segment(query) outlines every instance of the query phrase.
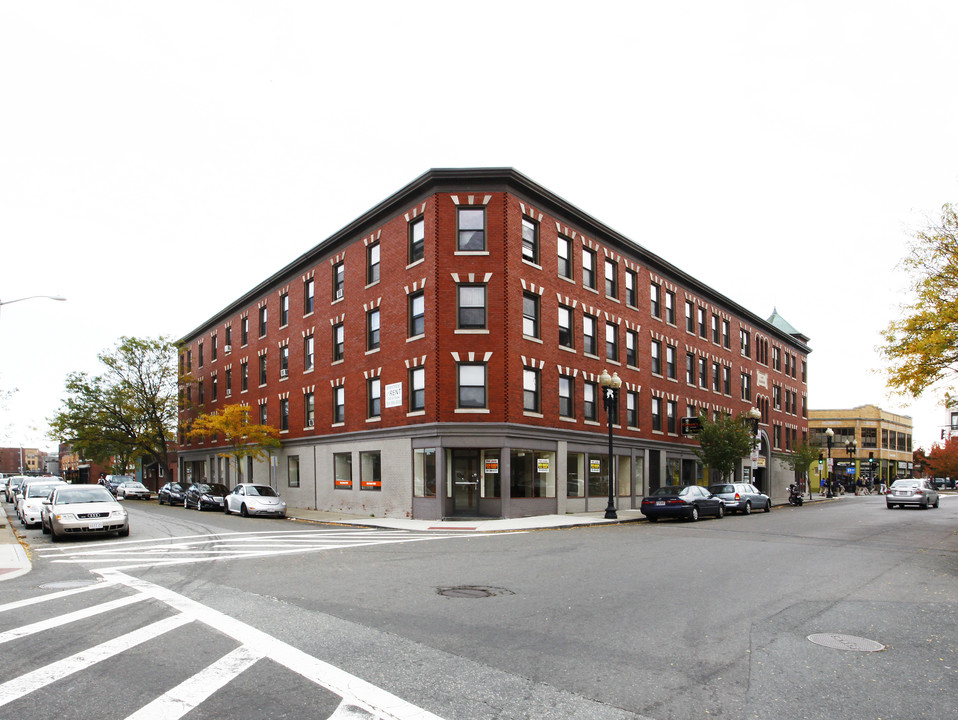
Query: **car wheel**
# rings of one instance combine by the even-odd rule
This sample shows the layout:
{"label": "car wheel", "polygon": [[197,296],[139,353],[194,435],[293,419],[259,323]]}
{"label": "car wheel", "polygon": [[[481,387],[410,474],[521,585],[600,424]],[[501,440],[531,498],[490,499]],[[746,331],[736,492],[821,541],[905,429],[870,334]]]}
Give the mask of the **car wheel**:
{"label": "car wheel", "polygon": [[764,510],[766,513],[771,512],[772,507],[771,506],[771,502],[772,501],[768,500],[765,505]]}
{"label": "car wheel", "polygon": [[717,517],[719,519],[723,518],[725,514],[725,508],[723,504],[720,504],[718,508]]}
{"label": "car wheel", "polygon": [[699,512],[697,506],[693,506],[689,518],[690,521],[697,521],[699,516]]}
{"label": "car wheel", "polygon": [[657,522],[658,518],[655,516],[649,516],[648,519],[648,521],[652,523]]}
{"label": "car wheel", "polygon": [[744,514],[749,515],[751,514],[751,505],[750,501],[747,501],[743,510]]}
{"label": "car wheel", "polygon": [[936,509],[939,508],[939,499],[936,498],[936,500],[933,504],[932,507]]}
{"label": "car wheel", "polygon": [[129,525],[126,528],[117,532],[117,536],[120,537],[128,537],[130,533]]}
{"label": "car wheel", "polygon": [[50,531],[48,527],[41,521],[41,528],[42,534],[46,534],[44,535],[50,534]]}
{"label": "car wheel", "polygon": [[185,509],[189,509],[188,498],[184,498],[184,507]]}
{"label": "car wheel", "polygon": [[890,510],[894,509],[894,505],[889,503],[886,503],[886,508]]}
{"label": "car wheel", "polygon": [[927,502],[927,501],[919,505],[919,507],[923,510],[927,510],[929,506]]}
{"label": "car wheel", "polygon": [[224,512],[227,516],[231,514],[231,512],[229,508],[228,502],[224,497]]}
{"label": "car wheel", "polygon": [[242,517],[247,518],[249,517],[249,515],[247,507],[244,502],[241,506],[241,510],[240,513]]}
{"label": "car wheel", "polygon": [[60,538],[60,537],[56,532],[51,523],[50,529],[51,541],[54,542],[59,542]]}

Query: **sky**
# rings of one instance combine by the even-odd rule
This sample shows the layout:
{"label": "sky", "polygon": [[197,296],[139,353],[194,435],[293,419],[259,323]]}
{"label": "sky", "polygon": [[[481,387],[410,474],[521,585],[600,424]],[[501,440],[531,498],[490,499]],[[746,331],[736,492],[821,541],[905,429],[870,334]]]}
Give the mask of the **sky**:
{"label": "sky", "polygon": [[777,311],[809,339],[809,408],[826,409],[872,404],[913,417],[915,447],[937,441],[946,415],[932,395],[915,400],[888,395],[878,348],[883,330],[909,299],[900,263],[915,232],[938,219],[943,203],[958,202],[957,2],[867,0],[612,2],[306,2],[52,1],[0,2],[0,302],[36,295],[65,296],[65,303],[41,298],[0,306],[0,391],[15,392],[0,401],[0,445],[56,449],[46,423],[60,408],[68,372],[100,372],[97,354],[111,350],[122,336],[178,338],[430,168],[506,166],[516,170],[763,318]]}

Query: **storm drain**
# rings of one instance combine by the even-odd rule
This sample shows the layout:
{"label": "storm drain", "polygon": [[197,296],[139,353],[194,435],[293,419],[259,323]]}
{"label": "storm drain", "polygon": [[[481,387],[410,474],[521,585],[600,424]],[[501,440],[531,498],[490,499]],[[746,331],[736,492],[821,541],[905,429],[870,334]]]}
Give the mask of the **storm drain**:
{"label": "storm drain", "polygon": [[502,595],[511,595],[515,593],[503,588],[484,586],[456,586],[454,587],[445,587],[437,588],[437,592],[442,596],[457,599],[474,599],[490,597]]}
{"label": "storm drain", "polygon": [[834,633],[820,633],[810,635],[806,638],[811,642],[818,645],[832,649],[858,651],[859,652],[876,652],[885,650],[885,646],[879,643],[869,639],[844,634]]}
{"label": "storm drain", "polygon": [[100,580],[93,579],[91,580],[55,581],[39,585],[38,587],[42,589],[54,589],[58,590],[75,589],[95,585],[101,582]]}

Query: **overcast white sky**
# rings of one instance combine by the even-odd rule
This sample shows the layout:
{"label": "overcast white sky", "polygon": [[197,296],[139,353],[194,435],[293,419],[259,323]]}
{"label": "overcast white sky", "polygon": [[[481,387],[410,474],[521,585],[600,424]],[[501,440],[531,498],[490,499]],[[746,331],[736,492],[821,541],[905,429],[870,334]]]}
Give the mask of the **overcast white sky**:
{"label": "overcast white sky", "polygon": [[764,318],[777,310],[811,340],[809,399],[811,409],[875,405],[914,416],[916,446],[937,440],[945,416],[932,397],[915,402],[888,397],[875,348],[904,298],[905,280],[896,268],[914,231],[939,217],[944,202],[958,202],[958,4],[952,0],[584,2],[248,2],[160,1],[0,2],[0,301],[38,294],[66,296],[67,302],[32,300],[0,308],[0,389],[19,389],[0,411],[0,445],[53,447],[45,423],[58,409],[68,371],[100,371],[96,356],[124,336],[180,336],[431,167],[510,166]]}

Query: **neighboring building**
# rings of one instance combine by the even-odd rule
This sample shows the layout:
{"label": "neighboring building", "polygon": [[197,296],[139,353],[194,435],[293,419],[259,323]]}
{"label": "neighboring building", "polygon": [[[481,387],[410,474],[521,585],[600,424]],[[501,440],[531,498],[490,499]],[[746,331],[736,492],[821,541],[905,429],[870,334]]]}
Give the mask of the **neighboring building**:
{"label": "neighboring building", "polygon": [[946,411],[946,424],[941,433],[941,440],[946,440],[953,437],[958,437],[958,405],[951,405]]}
{"label": "neighboring building", "polygon": [[0,473],[9,474],[34,474],[42,472],[44,468],[42,451],[36,448],[12,447],[0,448]]}
{"label": "neighboring building", "polygon": [[74,451],[70,443],[59,443],[58,456],[61,475],[67,482],[85,484],[98,482],[101,475],[111,474],[111,469],[86,459],[79,453]]}
{"label": "neighboring building", "polygon": [[[604,368],[622,378],[614,435],[614,487],[619,508],[636,508],[647,490],[668,484],[707,482],[692,439],[680,434],[682,416],[762,411],[754,481],[780,500],[795,476],[781,459],[807,437],[807,339],[777,315],[765,321],[511,169],[430,170],[182,337],[181,370],[192,380],[181,388],[180,427],[188,427],[191,417],[234,403],[250,404],[253,420],[280,428],[282,444],[266,462],[231,467],[220,441],[188,442],[182,431],[179,440],[180,480],[267,481],[277,486],[291,505],[366,514],[434,519],[453,515],[510,517],[604,509],[609,491],[608,431],[599,379]],[[751,462],[746,458],[738,472],[750,478]]]}
{"label": "neighboring building", "polygon": [[832,440],[831,455],[836,479],[854,482],[856,478],[871,479],[876,483],[884,482],[889,483],[898,478],[911,477],[913,464],[912,441],[913,426],[911,417],[885,411],[874,405],[865,405],[850,409],[824,410],[809,410],[808,424],[811,444],[820,447],[826,460],[828,455],[826,430],[830,428],[834,433]]}

